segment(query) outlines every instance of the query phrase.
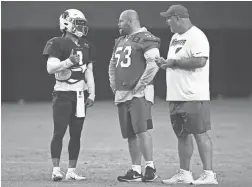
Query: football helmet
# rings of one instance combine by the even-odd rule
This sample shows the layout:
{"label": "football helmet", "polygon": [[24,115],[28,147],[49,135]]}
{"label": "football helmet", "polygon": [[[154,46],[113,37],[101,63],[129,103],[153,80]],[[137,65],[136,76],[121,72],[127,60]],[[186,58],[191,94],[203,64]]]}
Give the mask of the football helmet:
{"label": "football helmet", "polygon": [[79,38],[83,37],[81,36],[86,36],[88,32],[87,20],[84,14],[80,11],[76,9],[68,9],[62,14],[61,15],[59,19],[60,29],[63,32],[69,32],[73,34]]}

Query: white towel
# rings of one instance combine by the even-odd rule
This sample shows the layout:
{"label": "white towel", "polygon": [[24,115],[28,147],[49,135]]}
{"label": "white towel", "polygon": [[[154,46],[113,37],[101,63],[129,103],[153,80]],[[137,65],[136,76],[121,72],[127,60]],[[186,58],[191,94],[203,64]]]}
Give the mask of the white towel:
{"label": "white towel", "polygon": [[77,92],[76,96],[77,94],[76,110],[76,114],[75,115],[80,118],[85,117],[85,104],[84,91],[77,91],[76,94]]}

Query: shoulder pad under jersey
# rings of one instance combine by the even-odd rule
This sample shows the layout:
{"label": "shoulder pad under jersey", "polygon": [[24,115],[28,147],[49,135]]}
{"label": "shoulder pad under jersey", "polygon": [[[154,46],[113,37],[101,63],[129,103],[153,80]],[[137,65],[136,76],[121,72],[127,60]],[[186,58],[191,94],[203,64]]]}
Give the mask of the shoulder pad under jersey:
{"label": "shoulder pad under jersey", "polygon": [[60,47],[60,43],[62,39],[61,37],[55,37],[53,38],[48,41],[47,42],[43,51],[43,55],[48,56],[52,56],[60,59],[61,53]]}
{"label": "shoulder pad under jersey", "polygon": [[140,39],[139,43],[140,43],[144,52],[145,52],[152,48],[158,48],[159,50],[160,46],[160,38],[159,38],[155,36],[149,32],[143,32],[141,33],[140,34]]}

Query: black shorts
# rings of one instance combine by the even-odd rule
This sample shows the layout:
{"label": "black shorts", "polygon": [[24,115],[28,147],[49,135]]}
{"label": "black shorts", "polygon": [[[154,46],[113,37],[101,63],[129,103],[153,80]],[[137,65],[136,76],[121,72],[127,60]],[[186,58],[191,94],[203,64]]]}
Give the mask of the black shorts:
{"label": "black shorts", "polygon": [[118,111],[121,130],[123,138],[127,138],[132,137],[139,133],[144,132],[145,132],[149,129],[152,129],[153,127],[151,115],[151,109],[152,103],[148,101],[143,97],[142,98],[138,98],[134,97],[132,100],[121,103],[117,105],[118,107]]}
{"label": "black shorts", "polygon": [[171,123],[174,131],[177,136],[178,137],[179,137],[190,134],[200,134],[205,132],[211,129],[210,116],[210,101],[171,101],[169,104]]}

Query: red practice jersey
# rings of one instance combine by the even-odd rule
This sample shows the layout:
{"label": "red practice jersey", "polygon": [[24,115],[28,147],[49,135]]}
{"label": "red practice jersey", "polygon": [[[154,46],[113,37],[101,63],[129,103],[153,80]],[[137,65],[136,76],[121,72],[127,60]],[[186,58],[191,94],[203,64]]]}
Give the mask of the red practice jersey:
{"label": "red practice jersey", "polygon": [[150,49],[155,48],[160,48],[160,39],[147,31],[143,32],[139,32],[135,34],[129,36],[127,39],[126,36],[123,36],[117,39],[116,39],[113,53],[114,55],[114,59],[116,60],[115,81],[116,86],[116,90],[121,91],[126,90],[132,90],[136,85],[138,81],[141,77],[146,67],[146,60],[143,54]]}

